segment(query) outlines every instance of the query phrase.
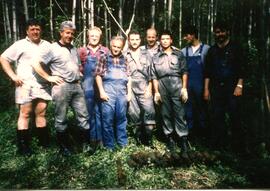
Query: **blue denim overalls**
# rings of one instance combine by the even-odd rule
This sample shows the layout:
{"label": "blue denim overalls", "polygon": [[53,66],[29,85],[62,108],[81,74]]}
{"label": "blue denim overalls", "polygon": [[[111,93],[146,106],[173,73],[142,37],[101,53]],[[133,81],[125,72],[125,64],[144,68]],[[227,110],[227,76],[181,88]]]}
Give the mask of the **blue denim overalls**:
{"label": "blue denim overalls", "polygon": [[205,115],[202,95],[203,97],[203,72],[204,66],[202,58],[202,53],[204,45],[205,44],[201,44],[199,50],[199,54],[195,56],[189,56],[188,46],[187,48],[186,46],[186,57],[188,68],[189,75],[188,78],[188,92],[189,98],[187,102],[185,107],[188,127],[190,129],[193,127],[194,123],[194,119],[197,115],[198,124],[199,128],[203,128],[205,125]]}
{"label": "blue denim overalls", "polygon": [[86,62],[84,66],[84,70],[83,83],[82,83],[84,91],[87,107],[89,115],[90,133],[90,139],[93,141],[101,141],[102,139],[101,122],[99,109],[100,109],[96,94],[97,90],[95,86],[95,73],[97,57],[89,55],[88,54]]}
{"label": "blue denim overalls", "polygon": [[127,107],[127,84],[128,80],[127,71],[127,67],[124,56],[122,54],[119,58],[119,64],[113,64],[113,55],[108,55],[106,65],[106,71],[103,77],[103,87],[110,100],[101,102],[102,115],[103,139],[103,144],[106,148],[110,149],[114,149],[115,146],[114,141],[114,136],[116,136],[116,141],[118,145],[122,147],[126,145],[128,141],[127,138],[126,125],[127,127],[127,119],[126,115]]}

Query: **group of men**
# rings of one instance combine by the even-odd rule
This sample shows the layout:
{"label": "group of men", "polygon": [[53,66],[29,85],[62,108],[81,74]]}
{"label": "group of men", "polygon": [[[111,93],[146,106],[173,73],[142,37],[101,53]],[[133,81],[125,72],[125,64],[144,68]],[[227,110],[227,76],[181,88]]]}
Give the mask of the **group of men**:
{"label": "group of men", "polygon": [[[180,147],[182,156],[188,157],[188,138],[189,130],[196,128],[205,130],[205,106],[203,98],[208,101],[210,97],[214,110],[213,115],[216,139],[219,144],[224,144],[223,140],[226,129],[224,122],[225,112],[228,111],[231,116],[233,128],[239,129],[239,98],[242,94],[243,82],[243,65],[240,57],[241,51],[230,40],[228,26],[218,22],[214,27],[214,32],[216,39],[216,44],[210,48],[199,40],[197,28],[191,26],[186,29],[184,36],[188,44],[186,48],[180,50],[172,46],[173,38],[170,31],[165,30],[160,34],[158,39],[157,31],[153,28],[148,29],[146,33],[147,45],[141,46],[141,35],[136,31],[128,32],[128,48],[124,51],[125,39],[120,36],[111,37],[109,49],[101,45],[102,30],[95,26],[88,30],[88,46],[77,49],[71,44],[74,38],[76,27],[71,21],[63,21],[60,26],[60,40],[51,44],[41,38],[41,25],[37,20],[32,19],[27,22],[26,29],[27,37],[14,43],[1,55],[1,62],[3,69],[16,84],[16,101],[20,109],[17,131],[18,151],[24,155],[31,155],[29,128],[29,119],[33,111],[38,132],[39,144],[44,147],[49,147],[49,132],[47,127],[45,115],[48,101],[52,99],[54,106],[55,126],[57,139],[60,147],[60,151],[64,156],[72,155],[72,147],[69,143],[67,132],[67,111],[71,105],[77,119],[84,151],[92,154],[97,147],[101,145],[108,149],[113,150],[117,147],[123,148],[128,144],[127,127],[128,121],[133,129],[137,141],[147,146],[153,146],[152,139],[153,130],[156,126],[156,116],[160,112],[162,130],[166,138],[166,144],[169,151],[174,152],[177,145]],[[11,62],[17,62],[17,71],[12,70]]]}

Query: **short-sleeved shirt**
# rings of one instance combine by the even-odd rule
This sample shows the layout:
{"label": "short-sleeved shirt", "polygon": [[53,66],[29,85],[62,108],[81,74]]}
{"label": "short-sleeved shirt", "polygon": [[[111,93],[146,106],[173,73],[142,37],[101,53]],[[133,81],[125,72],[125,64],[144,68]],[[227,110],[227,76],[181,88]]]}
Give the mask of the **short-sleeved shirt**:
{"label": "short-sleeved shirt", "polygon": [[26,38],[21,40],[17,41],[7,49],[5,50],[1,56],[2,57],[10,62],[15,62],[16,64],[16,73],[24,82],[27,81],[31,81],[31,85],[35,86],[35,83],[42,83],[40,84],[47,83],[47,82],[35,72],[32,66],[33,63],[37,57],[40,53],[41,50],[51,45],[48,41],[42,40],[37,44],[32,42],[27,36]]}
{"label": "short-sleeved shirt", "polygon": [[56,42],[52,44],[46,49],[47,50],[42,51],[40,57],[40,61],[49,66],[51,71],[52,76],[58,76],[62,77],[65,82],[71,82],[78,81],[80,78],[80,70],[79,72],[80,59],[76,48],[71,45],[69,46],[65,46],[60,43],[60,42]]}

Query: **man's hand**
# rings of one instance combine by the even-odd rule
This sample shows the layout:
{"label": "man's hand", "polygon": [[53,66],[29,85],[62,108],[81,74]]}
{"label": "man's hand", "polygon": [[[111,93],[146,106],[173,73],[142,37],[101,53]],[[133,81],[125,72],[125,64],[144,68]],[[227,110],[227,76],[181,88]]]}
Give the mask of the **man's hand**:
{"label": "man's hand", "polygon": [[156,104],[160,104],[158,103],[162,102],[161,96],[160,93],[155,93],[154,96],[154,101]]}
{"label": "man's hand", "polygon": [[186,88],[182,88],[181,91],[181,98],[184,103],[186,103],[188,99],[188,93]]}
{"label": "man's hand", "polygon": [[12,79],[15,83],[15,86],[19,87],[17,86],[22,86],[23,85],[23,81],[22,80],[19,76],[16,75],[12,77]]}
{"label": "man's hand", "polygon": [[241,87],[237,86],[236,87],[233,94],[235,96],[242,96],[242,85]]}
{"label": "man's hand", "polygon": [[204,100],[209,101],[210,99],[210,94],[209,89],[204,89],[203,98]]}
{"label": "man's hand", "polygon": [[144,97],[147,98],[151,97],[152,95],[152,89],[148,87],[147,87],[144,93]]}
{"label": "man's hand", "polygon": [[130,102],[132,97],[131,93],[128,93],[127,96],[127,102]]}
{"label": "man's hand", "polygon": [[100,95],[100,99],[103,101],[109,101],[109,97],[105,92],[101,92]]}
{"label": "man's hand", "polygon": [[58,85],[59,85],[65,81],[60,77],[58,76],[49,76],[47,79],[49,82],[54,83]]}

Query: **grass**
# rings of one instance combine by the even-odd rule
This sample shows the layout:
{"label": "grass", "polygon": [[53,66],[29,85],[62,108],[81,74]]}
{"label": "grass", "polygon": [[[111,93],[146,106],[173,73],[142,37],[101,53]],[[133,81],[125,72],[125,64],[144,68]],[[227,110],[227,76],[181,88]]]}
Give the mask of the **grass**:
{"label": "grass", "polygon": [[[17,111],[14,107],[0,114],[0,189],[226,189],[265,188],[269,188],[270,184],[267,179],[270,177],[270,161],[269,157],[259,158],[240,158],[230,153],[221,153],[217,154],[210,150],[210,155],[219,156],[210,161],[200,160],[186,164],[179,159],[166,155],[164,143],[160,142],[155,137],[154,142],[156,149],[136,145],[133,138],[129,135],[129,143],[127,147],[123,149],[119,149],[113,152],[103,149],[98,150],[94,155],[90,156],[84,153],[79,152],[71,156],[66,158],[58,154],[58,149],[54,135],[52,107],[50,106],[48,112],[49,125],[52,131],[51,147],[46,150],[38,147],[35,137],[33,137],[32,146],[35,154],[30,157],[23,157],[16,154],[16,125]],[[199,145],[196,145],[195,150],[205,149]],[[72,113],[68,116],[72,117]]]}

